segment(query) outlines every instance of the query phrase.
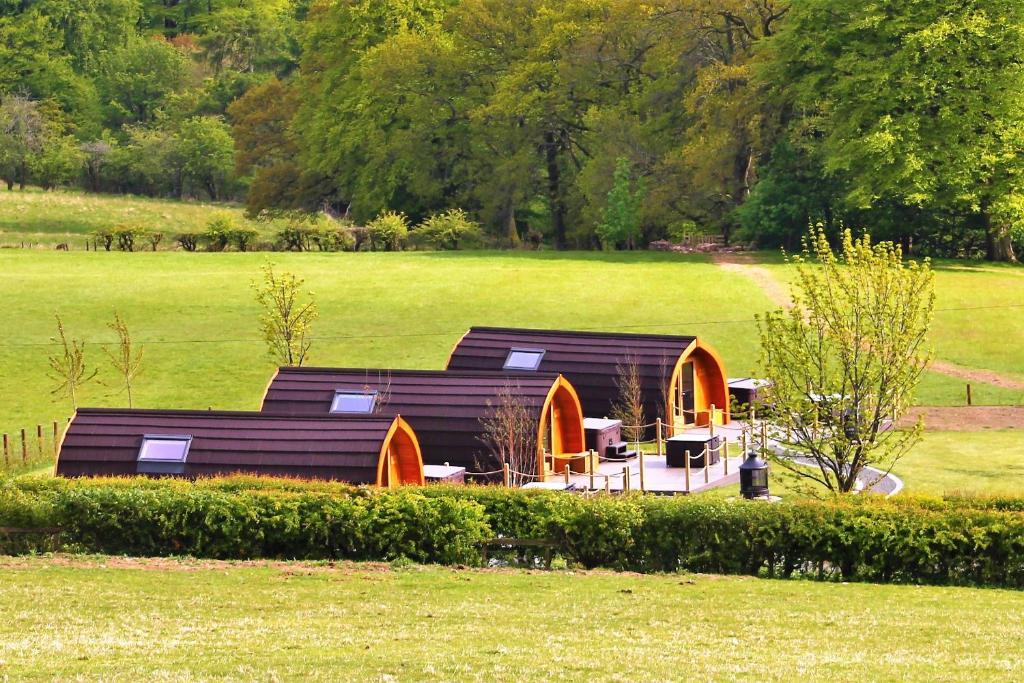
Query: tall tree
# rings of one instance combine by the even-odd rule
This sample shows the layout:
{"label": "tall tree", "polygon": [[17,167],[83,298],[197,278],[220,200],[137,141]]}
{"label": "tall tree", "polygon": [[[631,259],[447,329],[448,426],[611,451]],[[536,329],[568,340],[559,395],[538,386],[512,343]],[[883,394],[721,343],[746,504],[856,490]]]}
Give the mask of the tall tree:
{"label": "tall tree", "polygon": [[853,207],[866,208],[893,203],[972,216],[985,229],[989,259],[1016,260],[1010,237],[1011,226],[1024,219],[1024,20],[1024,5],[1016,0],[969,0],[952,4],[943,0],[916,0],[899,4],[836,0],[809,0],[795,5],[782,31],[771,40],[763,81],[775,87],[784,107],[794,112],[795,126],[816,129],[825,171],[848,180],[845,200]]}

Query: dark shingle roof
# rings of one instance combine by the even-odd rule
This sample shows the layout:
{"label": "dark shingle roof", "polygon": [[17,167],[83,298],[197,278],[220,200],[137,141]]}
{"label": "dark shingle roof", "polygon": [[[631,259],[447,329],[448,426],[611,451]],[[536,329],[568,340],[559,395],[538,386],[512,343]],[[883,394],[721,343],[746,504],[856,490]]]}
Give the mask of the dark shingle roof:
{"label": "dark shingle roof", "polygon": [[645,415],[649,420],[661,414],[662,386],[668,384],[678,359],[697,341],[695,336],[683,336],[482,327],[472,327],[462,338],[451,353],[447,368],[452,371],[501,371],[510,348],[531,348],[544,349],[545,353],[538,368],[539,372],[561,373],[576,387],[585,416],[600,417],[608,415],[618,394],[616,382],[619,364],[635,358],[641,380]]}
{"label": "dark shingle roof", "polygon": [[271,380],[261,409],[272,414],[327,416],[336,390],[375,390],[388,396],[381,410],[386,414],[400,414],[415,430],[421,446],[425,464],[442,464],[446,462],[475,471],[492,468],[482,437],[485,433],[480,419],[493,413],[493,406],[498,404],[498,392],[509,383],[513,383],[525,406],[539,417],[549,394],[559,381],[558,374],[542,373],[510,376],[506,373],[467,373],[440,371],[327,368],[283,368]]}
{"label": "dark shingle roof", "polygon": [[375,416],[335,418],[285,417],[249,412],[231,412],[122,409],[79,409],[71,422],[62,443],[56,470],[58,475],[71,476],[132,475],[137,473],[137,459],[143,435],[187,435],[192,437],[183,475],[191,477],[243,472],[279,476],[341,480],[356,483],[376,483],[381,450],[396,418],[392,416]]}

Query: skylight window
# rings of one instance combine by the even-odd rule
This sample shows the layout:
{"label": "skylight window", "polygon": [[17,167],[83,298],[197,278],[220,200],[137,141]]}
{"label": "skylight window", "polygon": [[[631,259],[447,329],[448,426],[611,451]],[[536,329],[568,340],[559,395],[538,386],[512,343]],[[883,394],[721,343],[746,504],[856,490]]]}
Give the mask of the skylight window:
{"label": "skylight window", "polygon": [[193,437],[186,435],[147,435],[143,437],[138,456],[137,472],[145,473],[180,474],[184,472],[184,467],[191,443]]}
{"label": "skylight window", "polygon": [[376,406],[377,398],[377,391],[364,392],[350,391],[336,391],[331,408],[331,413],[344,414],[369,414],[373,412]]}
{"label": "skylight window", "polygon": [[504,364],[503,369],[508,370],[514,370],[537,371],[545,353],[545,349],[511,348]]}

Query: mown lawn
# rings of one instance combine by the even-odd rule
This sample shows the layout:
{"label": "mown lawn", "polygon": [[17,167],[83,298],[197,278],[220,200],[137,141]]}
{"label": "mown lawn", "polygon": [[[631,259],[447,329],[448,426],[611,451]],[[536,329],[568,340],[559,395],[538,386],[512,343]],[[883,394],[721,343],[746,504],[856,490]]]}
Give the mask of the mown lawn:
{"label": "mown lawn", "polygon": [[430,680],[631,681],[664,680],[963,680],[1015,680],[1024,676],[1023,594],[1013,591],[779,581],[713,576],[641,576],[594,573],[454,570],[416,567],[398,571],[379,566],[286,564],[261,565],[82,558],[0,559],[5,581],[0,582],[0,676],[14,680],[296,680],[409,681]]}
{"label": "mown lawn", "polygon": [[37,188],[30,188],[25,191],[0,191],[0,246],[40,245],[48,247],[61,242],[68,243],[72,249],[84,249],[88,234],[95,230],[126,225],[165,233],[165,241],[159,247],[164,249],[173,248],[172,236],[177,233],[202,231],[211,213],[215,211],[227,211],[241,217],[243,211],[239,206],[199,202],[166,200],[131,196],[93,194],[56,190],[45,192]]}

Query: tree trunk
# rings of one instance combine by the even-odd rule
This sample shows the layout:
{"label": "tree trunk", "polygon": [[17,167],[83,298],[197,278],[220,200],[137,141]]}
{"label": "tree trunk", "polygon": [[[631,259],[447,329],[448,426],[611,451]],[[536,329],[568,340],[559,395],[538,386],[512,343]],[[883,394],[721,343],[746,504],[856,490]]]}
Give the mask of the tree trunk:
{"label": "tree trunk", "polygon": [[987,259],[991,261],[1010,262],[1017,262],[1009,230],[1004,226],[994,222],[991,213],[984,210],[981,216],[986,237]]}
{"label": "tree trunk", "polygon": [[565,217],[565,210],[562,198],[560,171],[558,160],[557,138],[554,132],[546,132],[545,137],[545,153],[548,181],[548,190],[549,200],[552,216],[552,224],[555,235],[555,247],[561,251],[567,248]]}
{"label": "tree trunk", "polygon": [[509,199],[506,207],[505,216],[505,226],[506,238],[510,247],[515,248],[519,247],[521,243],[516,224],[514,203],[512,199]]}

